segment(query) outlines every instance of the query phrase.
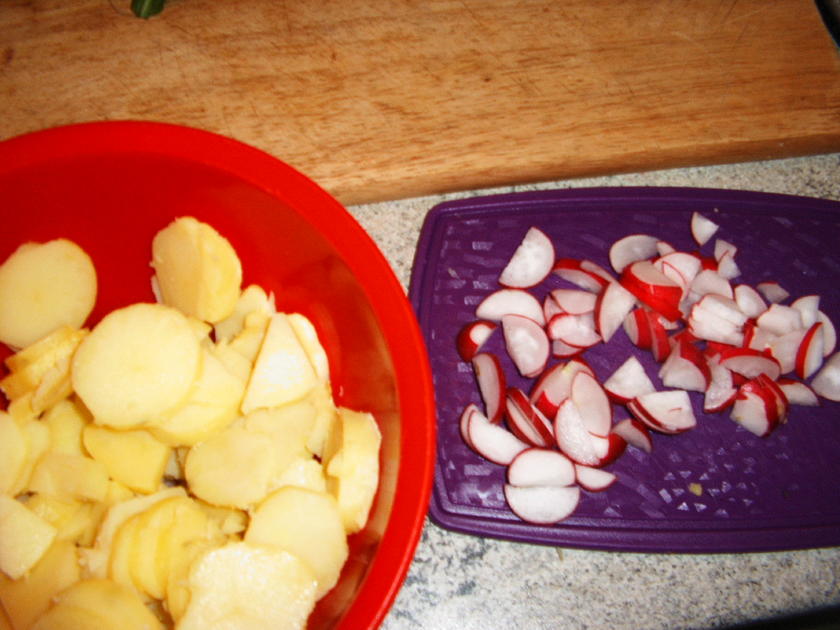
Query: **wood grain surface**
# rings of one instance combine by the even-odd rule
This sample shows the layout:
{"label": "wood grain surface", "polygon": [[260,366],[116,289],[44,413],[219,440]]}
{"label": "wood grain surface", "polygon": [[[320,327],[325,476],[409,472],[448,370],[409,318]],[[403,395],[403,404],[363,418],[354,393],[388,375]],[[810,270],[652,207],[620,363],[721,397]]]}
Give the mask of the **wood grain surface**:
{"label": "wood grain surface", "polygon": [[347,204],[514,183],[679,166],[840,151],[840,58],[811,0],[621,0],[461,0],[169,0],[163,13],[145,22],[129,15],[127,0],[1,0],[0,5],[0,139],[58,124],[107,119],[157,120],[188,125],[224,134],[265,150],[309,175]]}

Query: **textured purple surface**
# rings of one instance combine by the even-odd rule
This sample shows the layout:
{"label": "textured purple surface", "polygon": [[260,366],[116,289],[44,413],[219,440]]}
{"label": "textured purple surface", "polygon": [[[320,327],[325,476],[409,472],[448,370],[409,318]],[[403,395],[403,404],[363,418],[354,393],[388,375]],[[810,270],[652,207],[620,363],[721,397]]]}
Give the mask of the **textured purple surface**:
{"label": "textured purple surface", "polygon": [[[779,281],[795,297],[815,292],[822,295],[821,307],[840,326],[840,202],[753,192],[678,188],[619,188],[547,191],[473,198],[440,204],[429,212],[420,236],[409,289],[430,354],[436,390],[438,418],[437,468],[430,515],[441,526],[462,532],[528,542],[583,548],[668,552],[729,552],[802,548],[840,545],[840,404],[825,402],[820,408],[792,407],[789,422],[766,439],[756,438],[723,415],[703,415],[700,396],[692,394],[699,427],[681,436],[655,435],[652,455],[631,448],[609,468],[620,480],[604,493],[584,493],[575,514],[558,525],[547,527],[524,524],[509,511],[503,498],[504,468],[485,461],[463,444],[457,428],[460,412],[468,402],[480,402],[470,366],[459,359],[453,342],[460,327],[474,318],[475,305],[497,286],[496,278],[529,226],[538,225],[554,240],[558,257],[588,258],[608,267],[607,252],[612,241],[638,231],[659,236],[679,249],[696,250],[689,228],[691,212],[700,210],[722,226],[717,235],[739,247],[740,282]],[[640,358],[657,385],[655,362],[619,331],[611,342],[588,351],[585,356],[603,381],[631,352]],[[484,348],[499,355],[511,384],[528,388],[531,382],[518,376],[504,352],[501,335],[497,331]],[[548,289],[565,285],[553,275],[534,291],[541,298]],[[615,421],[628,414],[616,405]],[[711,242],[702,251],[711,252]]]}

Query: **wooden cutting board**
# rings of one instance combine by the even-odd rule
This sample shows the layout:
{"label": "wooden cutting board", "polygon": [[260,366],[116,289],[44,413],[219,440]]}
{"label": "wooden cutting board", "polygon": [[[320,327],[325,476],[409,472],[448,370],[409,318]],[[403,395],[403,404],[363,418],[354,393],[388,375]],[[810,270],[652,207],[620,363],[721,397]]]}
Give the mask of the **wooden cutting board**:
{"label": "wooden cutting board", "polygon": [[348,204],[437,192],[615,172],[838,151],[840,147],[840,58],[811,0],[697,0],[690,2],[635,0],[461,0],[170,0],[162,14],[145,22],[128,14],[128,0],[4,0],[0,5],[0,138],[74,121],[138,118],[179,123],[222,133],[262,149],[295,166]]}

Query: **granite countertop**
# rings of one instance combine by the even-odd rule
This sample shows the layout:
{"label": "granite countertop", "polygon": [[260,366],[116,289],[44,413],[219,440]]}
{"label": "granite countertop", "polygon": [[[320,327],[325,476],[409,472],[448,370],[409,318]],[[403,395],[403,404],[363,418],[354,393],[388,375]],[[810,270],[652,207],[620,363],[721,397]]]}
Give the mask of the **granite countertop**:
{"label": "granite countertop", "polygon": [[[489,628],[544,629],[625,628],[634,630],[719,628],[840,605],[840,548],[768,553],[687,555],[585,551],[500,541],[453,533],[428,521],[407,578],[382,628],[386,630],[485,630]],[[840,200],[840,153],[804,158],[658,171],[457,193],[354,206],[348,208],[379,244],[404,286],[408,285],[413,254],[425,213],[439,202],[475,195],[552,188],[604,186],[695,186],[785,193]],[[832,613],[830,623],[822,616],[805,628],[838,627],[840,617]]]}

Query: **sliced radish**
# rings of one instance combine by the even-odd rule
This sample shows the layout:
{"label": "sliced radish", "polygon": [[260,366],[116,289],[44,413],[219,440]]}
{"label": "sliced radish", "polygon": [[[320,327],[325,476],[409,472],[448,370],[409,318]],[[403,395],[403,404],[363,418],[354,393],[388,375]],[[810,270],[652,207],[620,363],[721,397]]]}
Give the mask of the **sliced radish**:
{"label": "sliced radish", "polygon": [[765,281],[757,284],[756,288],[767,301],[771,303],[781,303],[790,296],[789,292],[782,287],[777,281]]}
{"label": "sliced radish", "polygon": [[645,394],[636,398],[628,404],[628,408],[635,417],[656,431],[671,434],[681,433],[696,427],[696,418],[693,412],[690,400],[687,392],[683,390],[666,390]]}
{"label": "sliced radish", "polygon": [[550,353],[550,343],[543,327],[532,319],[519,315],[504,315],[501,320],[505,343],[508,353],[521,375],[528,377],[534,377],[541,373],[545,367]]}
{"label": "sliced radish", "polygon": [[720,275],[716,270],[706,269],[702,269],[695,277],[690,287],[690,293],[693,295],[695,300],[699,299],[703,296],[709,294],[719,295],[730,299],[734,299],[734,292],[729,280]]}
{"label": "sliced radish", "polygon": [[821,366],[824,359],[824,348],[823,325],[821,322],[816,322],[807,330],[797,351],[795,361],[795,370],[797,375],[803,379],[809,379]]}
{"label": "sliced radish", "polygon": [[648,259],[629,264],[622,273],[620,280],[621,284],[641,302],[669,320],[674,321],[679,320],[682,314],[679,308],[682,297],[682,290],[680,286],[661,272]]}
{"label": "sliced radish", "polygon": [[570,345],[558,339],[556,340],[551,340],[551,355],[557,358],[571,358],[575,357],[583,352],[585,348]]}
{"label": "sliced radish", "polygon": [[837,337],[835,327],[830,318],[822,311],[818,311],[817,316],[817,320],[823,324],[824,350],[824,356],[827,357],[833,353],[836,346]]}
{"label": "sliced radish", "polygon": [[804,406],[819,406],[819,399],[815,391],[806,383],[788,378],[782,377],[776,382],[784,393],[790,404]]}
{"label": "sliced radish", "polygon": [[817,322],[821,297],[818,295],[813,294],[799,297],[791,303],[791,307],[797,309],[800,313],[803,327],[808,328]]}
{"label": "sliced radish", "polygon": [[804,328],[800,311],[792,307],[774,303],[770,305],[768,309],[757,318],[756,322],[759,327],[777,335],[782,335],[792,331]]}
{"label": "sliced radish", "polygon": [[663,256],[672,253],[676,251],[676,248],[670,243],[662,240],[658,240],[656,246],[657,252],[659,256]]}
{"label": "sliced radish", "polygon": [[781,369],[779,363],[773,358],[762,352],[748,348],[732,348],[721,352],[720,363],[728,369],[749,379],[755,378],[760,374],[765,374],[773,381],[781,375]]}
{"label": "sliced radish", "polygon": [[700,350],[690,342],[678,341],[674,346],[668,357],[660,367],[659,376],[663,384],[667,387],[699,392],[705,392],[711,379],[710,371],[704,356]]}
{"label": "sliced radish", "polygon": [[539,228],[531,227],[527,232],[499,277],[499,283],[504,286],[514,288],[526,288],[534,286],[543,281],[551,271],[555,260],[555,251],[551,239]]}
{"label": "sliced radish", "polygon": [[503,426],[491,423],[479,410],[472,410],[467,419],[467,444],[480,455],[491,462],[505,466],[511,463],[516,455],[530,446],[523,442]]}
{"label": "sliced radish", "polygon": [[718,413],[729,407],[734,403],[737,392],[734,381],[732,372],[718,361],[713,359],[707,362],[709,368],[710,378],[709,384],[704,394],[703,410],[707,413]]}
{"label": "sliced radish", "polygon": [[479,407],[474,403],[469,403],[464,409],[461,414],[459,422],[459,428],[460,434],[463,440],[471,449],[476,450],[472,443],[469,434],[469,427],[470,417],[474,412],[481,413]]}
{"label": "sliced radish", "polygon": [[649,259],[658,255],[657,243],[660,242],[658,238],[645,234],[634,234],[622,238],[613,243],[609,251],[609,260],[612,267],[617,273],[621,273],[629,265],[635,262]]}
{"label": "sliced radish", "polygon": [[552,298],[551,293],[545,296],[543,303],[543,307],[544,319],[546,322],[550,321],[553,316],[565,312],[556,301]]}
{"label": "sliced radish", "polygon": [[607,378],[602,386],[612,400],[623,405],[637,396],[655,391],[655,387],[641,363],[636,357],[631,355],[628,359]]}
{"label": "sliced radish", "polygon": [[485,410],[486,417],[493,423],[499,423],[503,416],[506,391],[506,378],[499,358],[493,354],[483,352],[475,355],[471,362]]}
{"label": "sliced radish", "polygon": [[612,421],[612,408],[607,393],[595,377],[591,373],[580,371],[573,377],[569,397],[577,408],[583,419],[587,430],[594,435],[603,436],[608,435]]}
{"label": "sliced radish", "polygon": [[529,394],[529,398],[543,414],[550,418],[554,417],[561,402],[570,396],[571,385],[575,375],[581,371],[594,375],[591,369],[585,361],[578,359],[572,359],[565,363],[558,363],[545,371],[535,383]]}
{"label": "sliced radish", "polygon": [[562,521],[573,513],[579,502],[581,489],[577,486],[517,486],[505,483],[504,490],[505,497],[509,507],[518,517],[527,522],[538,525],[549,525]]}
{"label": "sliced radish", "polygon": [[562,452],[574,462],[589,465],[597,465],[607,453],[608,447],[608,442],[607,438],[594,435],[588,430],[587,424],[579,410],[571,399],[567,398],[560,405],[554,420],[554,431],[557,445]]}
{"label": "sliced radish", "polygon": [[700,309],[708,311],[714,315],[731,323],[740,328],[745,324],[748,318],[741,310],[738,306],[735,300],[721,295],[713,294],[705,294],[693,307],[693,313]]}
{"label": "sliced radish", "polygon": [[596,328],[604,343],[608,342],[624,321],[636,303],[636,297],[617,282],[609,283],[598,297],[595,309],[595,318]]}
{"label": "sliced radish", "polygon": [[732,256],[734,257],[738,250],[738,249],[735,245],[723,239],[718,238],[715,242],[713,255],[718,264],[725,256]]}
{"label": "sliced radish", "polygon": [[610,281],[599,274],[591,270],[582,267],[582,261],[576,259],[566,258],[560,258],[555,263],[553,267],[553,273],[576,286],[583,289],[597,293],[601,291],[603,287]]}
{"label": "sliced radish", "polygon": [[457,337],[456,346],[459,354],[464,361],[470,361],[480,349],[498,326],[497,322],[482,320],[477,320],[464,325],[459,332]]}
{"label": "sliced radish", "polygon": [[617,476],[613,473],[599,468],[595,468],[578,464],[574,464],[574,470],[576,475],[577,483],[587,491],[598,492],[606,490],[617,480]]}
{"label": "sliced radish", "polygon": [[717,270],[718,275],[727,280],[731,280],[739,276],[741,273],[740,269],[735,260],[734,255],[729,252],[725,252],[721,259],[718,261]]}
{"label": "sliced radish", "polygon": [[631,342],[638,347],[642,349],[650,349],[652,340],[652,335],[650,323],[647,310],[641,307],[636,307],[626,317],[623,324],[624,330]]}
{"label": "sliced radish", "polygon": [[505,409],[509,427],[516,437],[525,442],[537,447],[548,447],[554,443],[553,427],[550,421],[530,402],[528,398],[520,389],[513,387],[508,387],[505,403]]}
{"label": "sliced radish", "polygon": [[736,303],[743,314],[750,318],[757,318],[767,309],[767,305],[764,301],[760,293],[751,286],[746,284],[740,284],[734,287],[734,298]]}
{"label": "sliced radish", "polygon": [[653,445],[649,430],[645,424],[634,418],[626,418],[616,423],[610,430],[624,439],[626,443],[648,453],[652,453]]}
{"label": "sliced radish", "polygon": [[594,311],[598,295],[582,289],[555,289],[550,292],[551,297],[561,309],[562,312],[573,314],[582,314]]}
{"label": "sliced radish", "polygon": [[553,316],[546,326],[546,330],[549,340],[559,340],[570,346],[581,348],[588,348],[600,342],[601,338],[595,328],[594,313],[586,313],[579,315],[573,315],[566,312]]}
{"label": "sliced radish", "polygon": [[653,357],[657,362],[665,361],[670,353],[671,349],[670,339],[666,329],[658,317],[654,314],[649,312],[649,323],[652,335],[651,350]]}
{"label": "sliced radish", "polygon": [[516,456],[507,469],[507,479],[509,484],[522,487],[531,486],[572,486],[576,480],[574,464],[563,454],[555,450],[540,448],[528,448]]}
{"label": "sliced radish", "polygon": [[545,325],[545,321],[541,303],[530,293],[521,289],[501,289],[492,293],[482,300],[476,308],[476,316],[481,319],[499,322],[504,315],[515,314],[530,318],[541,325]]}
{"label": "sliced radish", "polygon": [[580,268],[584,271],[586,271],[600,277],[600,278],[608,283],[616,280],[615,276],[602,266],[588,259],[582,259],[580,262]]}
{"label": "sliced radish", "polygon": [[740,326],[721,316],[715,310],[699,307],[699,301],[691,309],[688,319],[689,331],[696,337],[703,340],[736,346],[742,346],[744,339],[744,335]]}
{"label": "sliced radish", "polygon": [[719,229],[719,225],[698,212],[693,212],[691,219],[691,233],[696,243],[701,246],[708,242],[717,231]]}
{"label": "sliced radish", "polygon": [[[782,335],[776,335],[760,328],[756,327],[755,337],[748,347],[768,352],[779,364],[781,373],[793,372],[796,368],[796,359],[806,332],[805,330],[794,330]],[[760,337],[760,341],[755,340]]]}
{"label": "sliced radish", "polygon": [[701,271],[701,261],[695,256],[685,252],[676,251],[662,256],[653,263],[662,272],[680,285],[684,292],[688,290],[697,274]]}
{"label": "sliced radish", "polygon": [[768,435],[780,424],[786,421],[788,402],[783,392],[776,383],[765,374],[761,374],[755,378],[748,381],[740,387],[730,415],[731,419],[759,437],[764,437]]}
{"label": "sliced radish", "polygon": [[811,386],[818,395],[829,400],[836,401],[840,401],[840,352],[831,355],[824,363],[811,382]]}

